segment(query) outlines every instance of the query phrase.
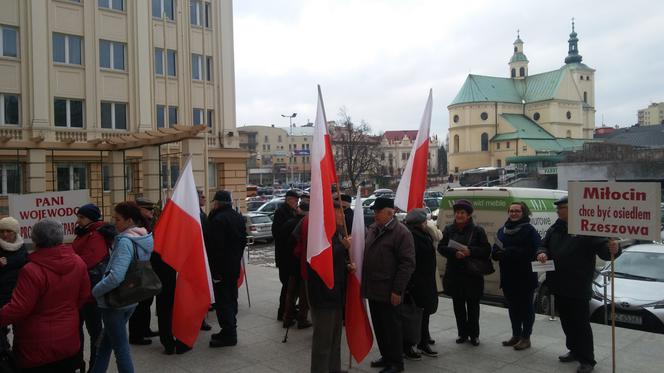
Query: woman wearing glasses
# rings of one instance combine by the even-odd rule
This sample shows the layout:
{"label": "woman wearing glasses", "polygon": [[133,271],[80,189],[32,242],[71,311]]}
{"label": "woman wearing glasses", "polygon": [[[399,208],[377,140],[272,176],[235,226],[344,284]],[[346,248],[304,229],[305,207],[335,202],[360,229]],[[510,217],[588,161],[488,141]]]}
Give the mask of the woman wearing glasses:
{"label": "woman wearing glasses", "polygon": [[513,202],[508,209],[508,218],[503,227],[498,230],[492,253],[492,258],[499,262],[500,272],[500,284],[507,302],[512,329],[512,338],[501,343],[506,347],[512,347],[516,350],[523,350],[531,347],[530,338],[534,322],[534,312],[533,297],[537,284],[537,275],[532,271],[531,262],[535,260],[536,252],[540,245],[541,238],[537,231],[530,223],[530,210],[524,202]]}

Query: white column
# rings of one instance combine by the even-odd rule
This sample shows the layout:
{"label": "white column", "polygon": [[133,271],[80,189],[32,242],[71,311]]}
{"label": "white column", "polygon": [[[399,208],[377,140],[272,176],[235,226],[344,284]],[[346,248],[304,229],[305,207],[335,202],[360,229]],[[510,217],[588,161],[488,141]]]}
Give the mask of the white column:
{"label": "white column", "polygon": [[[27,176],[28,180],[27,185],[27,192],[30,193],[46,192],[46,186],[45,176],[46,170],[46,150],[40,149],[29,149],[27,156],[28,160],[27,171]],[[57,177],[53,174],[53,178]]]}
{"label": "white column", "polygon": [[141,161],[143,184],[142,195],[152,201],[156,201],[160,200],[160,180],[159,175],[160,171],[159,146],[146,146],[142,148],[143,154]]}

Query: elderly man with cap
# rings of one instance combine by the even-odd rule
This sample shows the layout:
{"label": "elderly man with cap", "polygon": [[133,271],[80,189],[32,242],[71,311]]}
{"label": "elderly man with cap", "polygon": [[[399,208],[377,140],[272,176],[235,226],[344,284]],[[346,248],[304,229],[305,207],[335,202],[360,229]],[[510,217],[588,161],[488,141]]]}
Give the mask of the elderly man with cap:
{"label": "elderly man with cap", "polygon": [[591,297],[591,285],[594,275],[596,255],[605,260],[611,260],[611,254],[620,255],[620,250],[615,240],[598,237],[572,235],[568,233],[568,197],[563,197],[554,203],[557,209],[558,219],[548,230],[542,242],[542,247],[538,252],[537,260],[541,262],[548,260],[553,260],[555,264],[555,271],[547,272],[546,283],[550,291],[555,297],[555,303],[558,309],[562,328],[566,336],[566,346],[569,352],[559,357],[560,362],[569,362],[576,361],[580,363],[577,372],[583,373],[592,371],[596,362],[594,358],[593,335],[589,320],[589,314],[588,303]]}
{"label": "elderly man with cap", "polygon": [[474,346],[479,346],[479,316],[480,308],[479,304],[484,288],[484,280],[483,275],[470,271],[466,265],[468,258],[479,260],[490,260],[491,247],[484,229],[473,222],[472,214],[474,210],[471,201],[460,199],[453,204],[454,222],[446,226],[443,231],[443,237],[438,246],[438,252],[447,258],[446,269],[443,280],[444,292],[452,298],[458,333],[457,343],[463,343],[470,339],[470,343]]}
{"label": "elderly man with cap", "polygon": [[415,268],[415,251],[413,237],[410,231],[394,217],[394,200],[382,197],[378,197],[372,207],[375,212],[375,222],[369,226],[366,238],[362,277],[362,296],[368,299],[376,338],[382,358],[371,363],[371,367],[382,367],[381,373],[387,373],[400,372],[404,370],[403,357],[403,337],[401,320],[397,312],[397,307],[401,302],[408,283]]}
{"label": "elderly man with cap", "polygon": [[[74,251],[82,258],[86,265],[90,279],[91,289],[102,279],[108,263],[109,253],[109,247],[104,236],[97,230],[105,224],[102,220],[101,212],[97,206],[93,204],[87,204],[80,207],[77,212],[77,226],[75,230],[76,236],[72,244]],[[97,344],[102,331],[102,316],[101,311],[94,302],[90,302],[83,307],[80,312],[81,348],[79,355],[82,363],[83,355],[84,334],[82,329],[84,322],[90,338],[90,357],[88,363],[91,368],[95,363]]]}
{"label": "elderly man with cap", "polygon": [[[415,208],[408,212],[404,221],[413,236],[416,256],[416,266],[409,283],[408,290],[417,306],[423,309],[422,321],[421,326],[420,341],[417,345],[418,349],[424,354],[431,357],[435,357],[439,354],[430,347],[431,336],[429,330],[429,316],[437,311],[438,303],[438,298],[436,282],[436,253],[433,244],[432,238],[427,231],[427,210],[423,208]],[[407,359],[419,360],[421,356],[409,345],[404,345],[404,354]]]}
{"label": "elderly man with cap", "polygon": [[299,219],[297,209],[300,196],[297,191],[292,190],[288,190],[285,196],[285,203],[280,206],[275,212],[271,229],[274,240],[275,250],[275,262],[279,272],[279,278],[282,285],[279,300],[279,305],[277,317],[277,321],[283,321],[289,278],[292,271],[291,267],[293,250],[291,243],[291,235],[293,230]]}
{"label": "elderly man with cap", "polygon": [[241,261],[247,241],[245,221],[241,214],[232,209],[232,200],[230,192],[222,190],[216,192],[213,201],[213,206],[208,219],[206,239],[206,248],[212,277],[216,303],[215,308],[221,330],[211,336],[210,347],[216,347],[233,346],[237,344],[237,332],[238,292],[237,283],[240,273]]}
{"label": "elderly man with cap", "polygon": [[[159,335],[159,332],[152,331],[150,328],[151,322],[151,308],[154,297],[149,298],[140,302],[131,316],[128,324],[130,344],[137,345],[148,345],[152,343],[151,338]],[[155,224],[154,213],[155,203],[145,197],[137,197],[135,201],[141,212],[142,222],[136,222],[138,226],[145,228],[151,234]]]}
{"label": "elderly man with cap", "polygon": [[[20,234],[20,225],[18,221],[11,217],[0,218],[0,307],[4,306],[11,299],[13,290],[15,288],[20,268],[27,262],[27,250],[23,239]],[[8,326],[0,328],[0,351],[9,351],[11,348],[7,336],[9,332]]]}
{"label": "elderly man with cap", "polygon": [[352,198],[349,194],[341,194],[340,199],[341,197],[341,206],[343,209],[345,220],[346,227],[348,234],[351,234],[352,230],[353,217],[354,215],[352,208],[351,210]]}

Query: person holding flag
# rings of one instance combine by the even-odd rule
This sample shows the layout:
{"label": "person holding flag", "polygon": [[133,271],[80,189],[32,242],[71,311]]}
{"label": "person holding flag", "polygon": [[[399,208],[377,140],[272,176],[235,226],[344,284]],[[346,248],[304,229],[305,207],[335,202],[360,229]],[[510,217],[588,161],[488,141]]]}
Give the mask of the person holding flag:
{"label": "person holding flag", "polygon": [[236,317],[238,310],[238,279],[240,275],[241,262],[247,241],[245,222],[243,217],[232,208],[232,201],[230,192],[221,190],[216,192],[213,200],[214,204],[213,208],[209,215],[206,237],[206,244],[216,301],[215,308],[219,324],[221,328],[220,332],[213,334],[209,343],[209,347],[216,347],[233,346],[237,344],[237,322]]}

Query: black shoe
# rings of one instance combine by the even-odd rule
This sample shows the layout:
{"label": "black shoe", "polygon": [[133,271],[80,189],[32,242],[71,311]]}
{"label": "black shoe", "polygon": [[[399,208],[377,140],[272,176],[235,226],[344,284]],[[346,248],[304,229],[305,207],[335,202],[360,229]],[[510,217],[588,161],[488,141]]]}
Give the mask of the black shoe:
{"label": "black shoe", "polygon": [[381,368],[388,367],[388,364],[382,357],[378,359],[377,360],[371,361],[370,366],[373,368]]}
{"label": "black shoe", "polygon": [[559,361],[564,363],[576,361],[578,359],[570,352],[567,353],[558,357]]}
{"label": "black shoe", "polygon": [[182,343],[181,343],[177,345],[175,349],[175,353],[178,355],[181,355],[192,350],[192,348]]}
{"label": "black shoe", "polygon": [[284,320],[283,323],[283,328],[289,328],[295,325],[295,321],[293,320]]}
{"label": "black shoe", "polygon": [[159,336],[159,332],[157,331],[152,331],[150,328],[146,334],[146,338],[150,338]]}
{"label": "black shoe", "polygon": [[404,368],[391,365],[391,366],[386,367],[383,369],[378,372],[380,373],[396,373],[403,372],[404,370]]}
{"label": "black shoe", "polygon": [[435,345],[435,341],[434,339],[430,339],[426,342],[430,345]]}
{"label": "black shoe", "polygon": [[411,347],[405,351],[404,352],[404,357],[409,360],[414,361],[418,361],[422,359],[421,355],[418,353]]}
{"label": "black shoe", "polygon": [[457,338],[455,342],[458,344],[460,344],[465,343],[468,338],[469,337],[461,336],[458,338]]}
{"label": "black shoe", "polygon": [[297,328],[300,329],[304,329],[308,328],[312,326],[312,323],[308,320],[305,319],[297,322]]}
{"label": "black shoe", "polygon": [[201,325],[200,330],[205,331],[210,331],[212,328],[204,319]]}
{"label": "black shoe", "polygon": [[590,364],[587,364],[581,363],[577,369],[577,373],[589,373],[593,371],[594,370],[594,366]]}
{"label": "black shoe", "polygon": [[475,346],[479,346],[480,342],[479,343],[479,338],[477,337],[473,337],[475,338],[470,338],[470,341],[471,345]]}
{"label": "black shoe", "polygon": [[175,346],[169,346],[164,348],[164,352],[162,352],[166,355],[173,355],[175,352]]}
{"label": "black shoe", "polygon": [[150,345],[152,342],[152,340],[144,338],[140,339],[130,339],[129,342],[130,344],[135,345]]}
{"label": "black shoe", "polygon": [[438,352],[431,349],[430,345],[429,344],[421,345],[422,344],[418,345],[418,350],[423,354],[430,357],[436,357],[438,356]]}
{"label": "black shoe", "polygon": [[225,336],[222,336],[217,339],[211,339],[209,343],[209,347],[213,348],[220,347],[233,346],[237,345],[237,338]]}

